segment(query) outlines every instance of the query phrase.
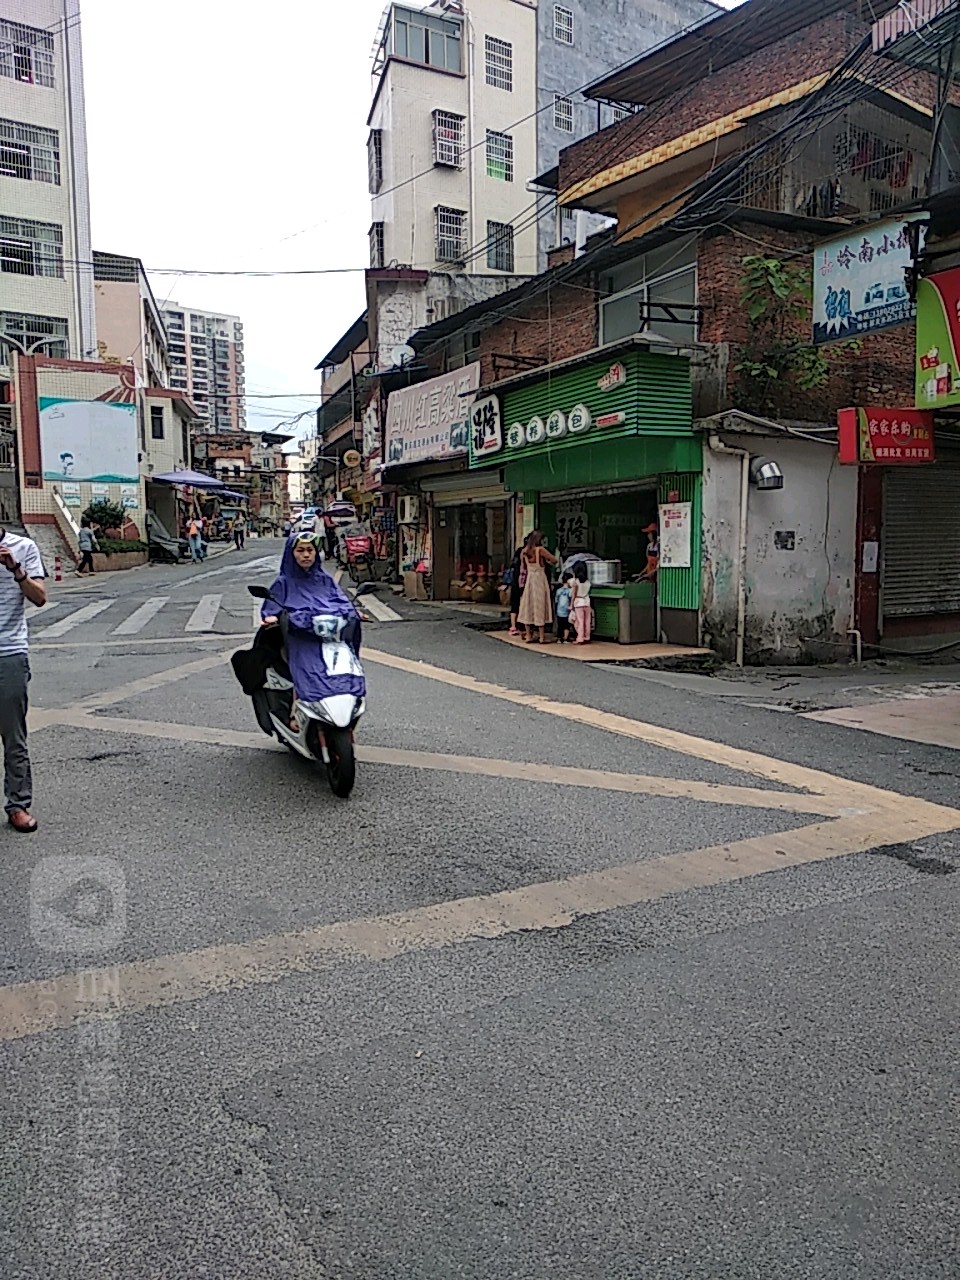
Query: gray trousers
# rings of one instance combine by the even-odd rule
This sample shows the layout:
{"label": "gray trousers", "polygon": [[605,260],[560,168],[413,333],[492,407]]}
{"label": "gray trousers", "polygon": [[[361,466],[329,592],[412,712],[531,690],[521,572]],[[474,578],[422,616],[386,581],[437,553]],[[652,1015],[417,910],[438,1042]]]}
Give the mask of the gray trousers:
{"label": "gray trousers", "polygon": [[0,737],[3,745],[4,769],[5,811],[9,813],[16,809],[29,809],[32,803],[32,774],[27,743],[28,686],[30,678],[29,658],[26,654],[0,655]]}

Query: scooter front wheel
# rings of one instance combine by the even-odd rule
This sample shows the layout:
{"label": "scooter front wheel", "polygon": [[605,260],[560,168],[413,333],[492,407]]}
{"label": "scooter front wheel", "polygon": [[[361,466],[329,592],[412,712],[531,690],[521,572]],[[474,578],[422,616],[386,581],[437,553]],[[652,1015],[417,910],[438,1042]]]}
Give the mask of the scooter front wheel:
{"label": "scooter front wheel", "polygon": [[324,729],[324,737],[329,759],[326,767],[329,784],[334,794],[340,798],[347,798],[353,790],[356,777],[356,759],[353,738],[349,730],[330,727]]}

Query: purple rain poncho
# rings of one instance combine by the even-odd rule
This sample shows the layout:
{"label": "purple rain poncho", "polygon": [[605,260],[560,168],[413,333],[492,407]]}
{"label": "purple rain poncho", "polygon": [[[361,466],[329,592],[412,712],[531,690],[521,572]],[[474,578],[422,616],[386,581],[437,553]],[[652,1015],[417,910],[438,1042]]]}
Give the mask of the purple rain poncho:
{"label": "purple rain poncho", "polygon": [[[261,617],[275,616],[280,608],[286,613],[289,625],[286,641],[286,655],[297,696],[304,701],[312,702],[340,694],[365,697],[365,681],[358,661],[361,638],[359,616],[351,599],[322,567],[318,557],[311,569],[301,570],[293,557],[293,547],[297,540],[296,534],[288,540],[284,549],[279,575],[270,588],[271,600],[263,601]],[[324,641],[315,631],[317,617],[342,621],[341,639],[351,653],[346,656],[341,646]],[[327,630],[336,629],[336,623],[327,623]]]}

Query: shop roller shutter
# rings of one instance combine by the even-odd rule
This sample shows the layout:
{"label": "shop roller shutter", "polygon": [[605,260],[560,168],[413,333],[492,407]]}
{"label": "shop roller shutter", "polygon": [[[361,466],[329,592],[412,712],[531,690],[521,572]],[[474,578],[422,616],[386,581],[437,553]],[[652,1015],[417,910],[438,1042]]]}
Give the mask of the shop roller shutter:
{"label": "shop roller shutter", "polygon": [[960,462],[888,471],[884,481],[882,605],[884,618],[960,613]]}

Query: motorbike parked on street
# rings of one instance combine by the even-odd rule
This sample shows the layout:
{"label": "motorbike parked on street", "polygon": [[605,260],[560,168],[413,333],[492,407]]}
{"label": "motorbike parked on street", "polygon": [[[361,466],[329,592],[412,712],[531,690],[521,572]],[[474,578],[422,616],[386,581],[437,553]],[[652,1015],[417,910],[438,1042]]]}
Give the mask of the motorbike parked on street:
{"label": "motorbike parked on street", "polygon": [[[232,663],[236,676],[253,703],[254,712],[261,730],[304,758],[323,763],[329,784],[335,796],[346,799],[354,788],[356,773],[354,731],[365,710],[364,693],[336,692],[313,702],[298,698],[284,652],[290,627],[286,613],[278,606],[278,623],[259,627],[252,649],[234,653]],[[331,615],[318,615],[312,619],[314,635],[322,653],[323,664],[332,685],[344,684],[363,689],[363,671],[357,652],[360,643],[350,644],[350,619]],[[266,601],[274,600],[266,588],[252,585],[247,588],[252,597]]]}

